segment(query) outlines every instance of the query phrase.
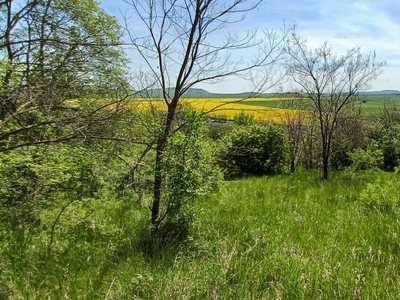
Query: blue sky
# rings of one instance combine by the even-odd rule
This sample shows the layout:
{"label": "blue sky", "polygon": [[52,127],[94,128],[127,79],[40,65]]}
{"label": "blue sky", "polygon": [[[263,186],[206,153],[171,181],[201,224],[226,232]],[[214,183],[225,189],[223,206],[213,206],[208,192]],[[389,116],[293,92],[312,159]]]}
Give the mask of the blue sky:
{"label": "blue sky", "polygon": [[[284,23],[297,25],[296,32],[307,39],[309,47],[314,48],[326,41],[332,46],[334,51],[339,54],[355,46],[360,46],[363,53],[368,53],[376,51],[378,61],[386,61],[383,74],[373,82],[371,90],[394,89],[400,90],[400,3],[396,0],[304,0],[300,2],[292,0],[284,0],[282,1],[265,1],[255,10],[248,13],[246,17],[241,23],[226,29],[233,31],[257,28],[261,31],[266,28],[280,30]],[[249,89],[250,85],[246,82],[235,77],[218,84],[211,85],[204,84],[197,86],[213,92],[241,92]],[[100,0],[101,7],[122,21],[121,11],[129,14],[129,10],[122,0]],[[137,60],[134,52],[127,53],[132,59],[132,68],[139,68],[141,63]]]}

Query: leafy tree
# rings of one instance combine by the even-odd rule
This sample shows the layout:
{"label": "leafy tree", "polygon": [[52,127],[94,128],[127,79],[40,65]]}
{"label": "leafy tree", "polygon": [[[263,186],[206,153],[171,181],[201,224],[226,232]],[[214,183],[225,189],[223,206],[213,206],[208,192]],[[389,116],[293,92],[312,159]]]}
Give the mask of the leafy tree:
{"label": "leafy tree", "polygon": [[328,178],[329,161],[332,151],[332,141],[336,133],[341,114],[358,99],[359,93],[367,88],[370,81],[376,78],[382,71],[383,62],[376,62],[374,53],[367,55],[362,55],[360,47],[351,49],[344,54],[340,56],[333,54],[330,46],[326,42],[313,51],[308,49],[306,42],[295,35],[293,35],[286,49],[288,56],[287,69],[287,73],[300,88],[302,93],[312,101],[317,115],[322,147],[321,155],[323,174],[323,178]]}
{"label": "leafy tree", "polygon": [[8,0],[0,2],[0,18],[3,22],[0,31],[0,152],[23,146],[57,142],[77,138],[101,138],[109,133],[105,126],[107,120],[114,118],[122,112],[121,95],[127,95],[129,88],[125,77],[126,63],[122,49],[118,47],[121,30],[115,19],[104,12],[94,0],[85,1],[81,0],[27,0],[23,1]]}

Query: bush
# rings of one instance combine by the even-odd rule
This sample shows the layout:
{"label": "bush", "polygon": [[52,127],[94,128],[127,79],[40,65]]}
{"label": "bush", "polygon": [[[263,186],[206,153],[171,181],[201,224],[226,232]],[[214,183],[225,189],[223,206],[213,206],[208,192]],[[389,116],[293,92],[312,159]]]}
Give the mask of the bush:
{"label": "bush", "polygon": [[360,170],[364,170],[376,168],[382,168],[383,164],[383,152],[379,148],[376,142],[372,142],[366,150],[360,149],[356,149],[348,153],[348,155],[351,161],[351,169],[355,171]]}
{"label": "bush", "polygon": [[237,127],[225,141],[225,149],[223,149],[220,161],[228,176],[249,175],[260,175],[273,174],[282,172],[287,163],[290,149],[288,140],[284,132],[280,127],[273,125],[264,126],[258,125],[253,125],[245,127]]}
{"label": "bush", "polygon": [[210,122],[209,121],[208,126],[207,136],[214,141],[218,141],[222,139],[227,135],[231,133],[235,126],[234,124],[225,122],[226,123],[218,122]]}
{"label": "bush", "polygon": [[359,197],[360,202],[368,208],[381,212],[387,212],[392,211],[394,207],[398,205],[397,193],[389,184],[383,185],[379,182],[375,183],[368,183],[365,189],[360,194],[360,199]]}
{"label": "bush", "polygon": [[377,115],[377,123],[375,127],[375,140],[377,140],[379,146],[383,153],[383,158],[384,166],[385,170],[393,171],[397,167],[399,166],[400,156],[400,109],[394,105],[389,104],[384,102],[384,105],[382,109]]}
{"label": "bush", "polygon": [[246,113],[243,111],[241,111],[241,112],[235,115],[233,120],[235,124],[239,125],[240,126],[247,126],[255,124],[254,115]]}
{"label": "bush", "polygon": [[163,184],[163,192],[164,198],[162,202],[164,207],[162,208],[164,217],[161,217],[160,224],[156,224],[155,230],[162,238],[182,240],[185,240],[189,234],[191,224],[194,219],[194,212],[192,204],[193,200],[198,196],[207,196],[217,187],[222,177],[221,171],[216,164],[215,160],[213,143],[206,135],[207,126],[202,118],[197,113],[192,111],[185,114],[185,125],[181,130],[176,132],[169,138],[164,156],[165,156],[164,162],[162,168],[164,179]]}

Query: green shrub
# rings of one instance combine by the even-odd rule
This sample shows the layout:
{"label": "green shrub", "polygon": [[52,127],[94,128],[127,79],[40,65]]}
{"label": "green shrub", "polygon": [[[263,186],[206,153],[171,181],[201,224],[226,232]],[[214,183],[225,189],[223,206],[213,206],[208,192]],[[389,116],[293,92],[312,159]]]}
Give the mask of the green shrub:
{"label": "green shrub", "polygon": [[207,127],[203,119],[197,113],[192,111],[187,113],[185,117],[185,125],[182,130],[175,133],[168,141],[167,147],[164,154],[163,173],[164,179],[163,192],[164,198],[162,202],[164,206],[161,221],[157,226],[156,231],[164,237],[170,239],[184,240],[188,235],[190,231],[190,226],[194,218],[194,213],[192,203],[195,197],[208,195],[217,188],[219,183],[222,178],[222,174],[215,161],[213,142],[207,136]]}
{"label": "green shrub", "polygon": [[59,144],[50,146],[21,148],[10,152],[0,153],[0,212],[3,210],[9,210],[14,213],[6,213],[7,218],[18,223],[29,222],[33,222],[38,218],[33,214],[43,208],[47,208],[52,203],[66,199],[69,203],[70,199],[79,200],[85,198],[97,198],[102,185],[101,178],[96,172],[96,163],[83,147],[74,147],[70,145]]}
{"label": "green shrub", "polygon": [[375,210],[381,212],[387,212],[392,210],[398,204],[398,200],[396,196],[397,195],[396,191],[391,188],[392,185],[388,184],[383,184],[379,181],[375,183],[368,183],[365,189],[360,193],[360,197],[359,199],[361,203],[367,207]]}
{"label": "green shrub", "polygon": [[377,122],[375,132],[375,140],[377,140],[379,146],[383,153],[383,157],[384,169],[392,171],[399,166],[400,156],[400,109],[394,105],[391,105],[385,102],[383,108],[377,116]]}
{"label": "green shrub", "polygon": [[356,171],[357,170],[364,170],[376,168],[383,168],[383,151],[379,147],[376,142],[372,142],[366,150],[360,149],[356,149],[348,153],[348,155],[351,161],[351,169]]}
{"label": "green shrub", "polygon": [[254,115],[249,114],[244,112],[244,111],[239,112],[241,113],[235,114],[233,121],[236,124],[240,126],[247,126],[255,124]]}
{"label": "green shrub", "polygon": [[234,124],[225,122],[226,123],[218,122],[209,122],[208,124],[208,128],[207,135],[211,140],[217,141],[222,139],[227,135],[231,133],[235,126]]}
{"label": "green shrub", "polygon": [[284,132],[280,127],[273,125],[262,126],[260,125],[253,125],[245,127],[239,127],[233,131],[231,135],[225,141],[225,147],[222,152],[220,161],[228,176],[247,175],[261,175],[278,173],[283,171],[287,163],[290,149],[288,140]]}

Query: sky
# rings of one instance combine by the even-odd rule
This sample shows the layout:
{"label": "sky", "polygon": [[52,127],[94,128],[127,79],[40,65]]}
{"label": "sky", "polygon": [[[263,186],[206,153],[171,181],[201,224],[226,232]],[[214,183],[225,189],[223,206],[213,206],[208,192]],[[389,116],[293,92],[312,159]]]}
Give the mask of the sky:
{"label": "sky", "polygon": [[[340,54],[356,46],[360,46],[362,53],[368,54],[376,50],[377,61],[386,61],[384,72],[376,80],[372,81],[370,90],[376,90],[393,89],[400,90],[400,6],[398,0],[286,0],[278,1],[264,1],[258,8],[247,13],[244,20],[239,23],[226,28],[226,32],[237,32],[257,28],[260,35],[264,29],[279,31],[283,26],[297,24],[296,33],[307,40],[308,48],[315,48],[327,41],[335,53]],[[200,84],[196,86],[211,92],[230,93],[249,91],[251,84],[244,80],[237,77],[231,77],[217,84]],[[100,0],[100,5],[105,11],[123,21],[122,14],[130,14],[129,7],[127,7],[123,0]],[[132,69],[146,68],[138,58],[134,51],[128,51]],[[131,29],[141,29],[140,24],[131,23]],[[284,89],[289,89],[288,85],[284,83]],[[217,44],[220,37],[214,37]],[[274,87],[268,92],[275,92]]]}

